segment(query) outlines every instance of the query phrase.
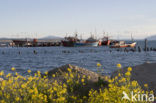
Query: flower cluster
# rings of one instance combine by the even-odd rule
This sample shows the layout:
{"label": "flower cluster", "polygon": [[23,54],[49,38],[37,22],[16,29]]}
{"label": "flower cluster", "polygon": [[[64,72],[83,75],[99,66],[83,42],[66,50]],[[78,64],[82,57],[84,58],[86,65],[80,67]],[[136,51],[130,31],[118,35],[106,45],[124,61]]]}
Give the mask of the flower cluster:
{"label": "flower cluster", "polygon": [[[130,66],[125,74],[123,74],[119,73],[118,75],[111,79],[108,79],[109,85],[108,83],[108,87],[104,88],[102,87],[97,90],[92,89],[87,91],[87,93],[82,92],[86,89],[86,86],[90,78],[90,76],[86,77],[86,75],[84,75],[80,76],[80,75],[77,71],[73,71],[71,68],[67,68],[67,72],[62,72],[62,76],[64,77],[64,82],[62,81],[57,80],[57,74],[51,74],[51,78],[54,78],[50,80],[49,76],[48,72],[46,72],[43,76],[40,71],[37,71],[34,75],[22,76],[16,72],[15,68],[10,69],[15,72],[12,74],[10,73],[6,74],[2,71],[0,72],[0,76],[4,79],[0,81],[0,103],[85,103],[123,103],[121,102],[127,103],[128,101],[120,99],[122,98],[122,92],[125,91],[128,93],[132,90],[136,92],[140,91],[148,93],[147,91],[142,90],[140,86],[138,85],[137,81],[130,81],[130,78],[132,69]],[[98,62],[97,67],[101,67],[101,66],[100,62],[99,64]],[[31,74],[31,70],[26,71],[30,74]],[[145,84],[145,87],[148,88],[148,84]],[[118,68],[122,66],[118,64]]]}

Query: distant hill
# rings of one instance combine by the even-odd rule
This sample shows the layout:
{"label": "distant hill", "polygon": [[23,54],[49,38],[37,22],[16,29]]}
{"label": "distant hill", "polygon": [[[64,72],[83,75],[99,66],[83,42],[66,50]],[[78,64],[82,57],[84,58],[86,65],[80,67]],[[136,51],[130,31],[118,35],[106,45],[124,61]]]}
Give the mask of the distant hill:
{"label": "distant hill", "polygon": [[156,40],[156,35],[152,35],[152,36],[147,37],[148,40]]}
{"label": "distant hill", "polygon": [[62,37],[56,36],[50,36],[52,35],[41,38],[38,38],[42,40],[53,39],[64,39]]}

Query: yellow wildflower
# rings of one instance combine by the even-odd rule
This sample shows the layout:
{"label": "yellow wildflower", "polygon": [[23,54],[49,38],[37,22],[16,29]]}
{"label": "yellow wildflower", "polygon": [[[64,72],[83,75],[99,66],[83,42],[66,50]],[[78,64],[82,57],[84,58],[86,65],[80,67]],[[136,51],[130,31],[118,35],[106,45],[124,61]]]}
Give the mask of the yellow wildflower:
{"label": "yellow wildflower", "polygon": [[110,79],[107,81],[110,83],[113,81]]}
{"label": "yellow wildflower", "polygon": [[120,82],[126,82],[126,78],[122,78]]}
{"label": "yellow wildflower", "polygon": [[99,63],[97,63],[97,67],[101,67],[101,64]]}
{"label": "yellow wildflower", "polygon": [[132,86],[135,87],[137,86],[137,81],[132,81]]}
{"label": "yellow wildflower", "polygon": [[70,74],[70,77],[73,78],[74,78],[73,74]]}
{"label": "yellow wildflower", "polygon": [[130,76],[132,74],[130,72],[126,72],[125,74],[126,76]]}
{"label": "yellow wildflower", "polygon": [[6,75],[7,78],[11,76],[13,74],[9,73]]}
{"label": "yellow wildflower", "polygon": [[90,80],[90,78],[92,77],[88,76],[88,80]]}
{"label": "yellow wildflower", "polygon": [[13,67],[10,69],[13,71],[15,71],[15,68]]}
{"label": "yellow wildflower", "polygon": [[154,91],[152,90],[151,89],[150,94],[154,94]]}
{"label": "yellow wildflower", "polygon": [[85,80],[83,79],[81,79],[82,84]]}
{"label": "yellow wildflower", "polygon": [[128,71],[131,72],[132,70],[132,68],[130,67],[128,67]]}
{"label": "yellow wildflower", "polygon": [[17,76],[18,74],[16,71],[15,75]]}
{"label": "yellow wildflower", "polygon": [[145,86],[147,89],[148,85],[149,84],[144,84],[144,88]]}
{"label": "yellow wildflower", "polygon": [[55,74],[53,74],[52,77],[55,77]]}
{"label": "yellow wildflower", "polygon": [[84,76],[83,74],[83,78],[86,78],[85,74]]}
{"label": "yellow wildflower", "polygon": [[6,103],[5,100],[0,100],[0,103]]}
{"label": "yellow wildflower", "polygon": [[66,74],[64,75],[68,77],[69,76],[68,73],[64,73]]}
{"label": "yellow wildflower", "polygon": [[31,70],[26,71],[29,73],[31,73]]}
{"label": "yellow wildflower", "polygon": [[31,89],[30,88],[29,93],[33,93],[33,89]]}
{"label": "yellow wildflower", "polygon": [[119,72],[118,74],[119,78],[121,75]]}
{"label": "yellow wildflower", "polygon": [[0,76],[3,76],[4,75],[4,71],[1,71],[0,74]]}
{"label": "yellow wildflower", "polygon": [[22,84],[21,86],[22,88],[26,88],[26,84]]}
{"label": "yellow wildflower", "polygon": [[18,102],[20,99],[21,98],[17,97],[14,99]]}
{"label": "yellow wildflower", "polygon": [[66,88],[68,86],[65,84],[63,84],[63,87]]}
{"label": "yellow wildflower", "polygon": [[117,78],[119,77],[115,76],[115,80],[119,79]]}
{"label": "yellow wildflower", "polygon": [[42,73],[38,70],[37,72],[39,76],[41,74]]}
{"label": "yellow wildflower", "polygon": [[47,72],[46,70],[45,75],[48,75],[48,71]]}
{"label": "yellow wildflower", "polygon": [[112,84],[108,84],[108,85],[111,89],[112,85]]}
{"label": "yellow wildflower", "polygon": [[70,72],[73,71],[69,68],[66,69]]}
{"label": "yellow wildflower", "polygon": [[120,68],[122,67],[121,64],[117,64],[117,67]]}

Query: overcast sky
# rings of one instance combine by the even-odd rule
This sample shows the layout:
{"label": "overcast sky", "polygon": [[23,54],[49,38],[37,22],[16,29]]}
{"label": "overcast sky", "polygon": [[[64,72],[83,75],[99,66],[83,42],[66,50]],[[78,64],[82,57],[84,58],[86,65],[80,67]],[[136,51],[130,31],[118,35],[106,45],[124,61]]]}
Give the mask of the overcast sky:
{"label": "overcast sky", "polygon": [[102,37],[104,31],[113,38],[130,38],[132,33],[134,38],[139,39],[144,38],[153,34],[156,34],[156,0],[0,0],[0,37],[43,37],[49,35],[61,36],[65,36],[66,34],[71,35],[76,31],[85,38],[90,36],[90,33],[94,34],[98,37]]}

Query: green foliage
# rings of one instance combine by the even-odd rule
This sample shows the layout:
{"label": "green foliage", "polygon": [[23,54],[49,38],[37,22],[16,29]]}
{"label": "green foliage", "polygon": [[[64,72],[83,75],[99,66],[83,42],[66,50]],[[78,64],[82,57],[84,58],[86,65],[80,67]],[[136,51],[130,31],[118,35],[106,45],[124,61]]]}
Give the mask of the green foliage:
{"label": "green foliage", "polygon": [[[109,83],[107,88],[103,88],[105,84],[103,78],[99,77],[97,84],[101,86],[102,87],[97,90],[93,89],[88,90],[87,86],[88,84],[88,80],[91,78],[89,77],[84,76],[86,75],[80,76],[77,72],[73,72],[71,68],[67,68],[68,72],[63,72],[62,74],[65,80],[65,82],[63,82],[57,81],[57,74],[55,74],[51,75],[52,79],[52,80],[48,78],[48,72],[45,72],[45,74],[42,78],[40,71],[34,74],[34,76],[29,75],[25,77],[22,76],[17,73],[15,68],[10,69],[16,73],[14,74],[8,73],[10,74],[5,75],[3,71],[0,72],[0,76],[1,76],[5,79],[0,81],[0,103],[130,103],[130,101],[124,100],[122,100],[122,92],[124,91],[129,94],[131,90],[132,91],[136,92],[150,93],[147,91],[142,90],[140,86],[138,85],[137,81],[130,81],[130,78],[132,69],[129,67],[127,72],[125,74],[121,74],[119,73],[115,78],[109,79],[108,78],[108,83]],[[98,68],[102,65],[101,64],[97,64]],[[31,70],[28,70],[28,73],[31,73]],[[148,84],[144,85],[148,88]],[[120,65],[117,66],[121,67]]]}

